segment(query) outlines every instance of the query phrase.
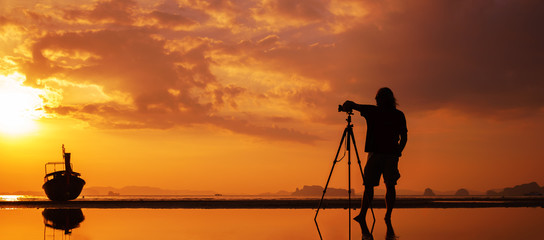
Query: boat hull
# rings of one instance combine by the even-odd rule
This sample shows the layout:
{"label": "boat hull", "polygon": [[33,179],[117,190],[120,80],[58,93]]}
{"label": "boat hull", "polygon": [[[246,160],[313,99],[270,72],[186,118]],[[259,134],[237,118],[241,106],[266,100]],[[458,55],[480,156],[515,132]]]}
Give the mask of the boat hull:
{"label": "boat hull", "polygon": [[57,201],[66,201],[76,199],[80,194],[85,184],[84,180],[76,176],[70,176],[62,175],[64,176],[59,176],[49,180],[43,184],[42,188],[43,188],[47,196],[50,200]]}
{"label": "boat hull", "polygon": [[84,221],[85,218],[81,209],[43,209],[42,215],[44,218],[44,222],[47,227],[49,227],[60,230],[63,230],[68,233],[73,229],[79,227],[80,223]]}

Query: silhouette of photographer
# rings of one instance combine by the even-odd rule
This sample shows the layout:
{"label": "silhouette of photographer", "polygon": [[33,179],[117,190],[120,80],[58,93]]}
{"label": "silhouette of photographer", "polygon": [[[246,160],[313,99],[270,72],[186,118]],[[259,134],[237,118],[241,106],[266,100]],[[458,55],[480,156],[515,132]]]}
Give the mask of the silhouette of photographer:
{"label": "silhouette of photographer", "polygon": [[366,119],[367,125],[367,130],[365,146],[365,150],[368,154],[368,158],[364,170],[364,190],[362,202],[361,212],[353,219],[361,224],[363,236],[372,238],[366,222],[366,217],[367,211],[374,196],[374,187],[378,186],[382,173],[386,187],[386,212],[385,219],[386,223],[390,223],[392,211],[395,203],[396,195],[396,191],[395,187],[400,176],[398,168],[398,161],[407,142],[407,133],[406,120],[403,112],[397,109],[397,102],[391,89],[387,88],[379,89],[375,98],[377,105],[372,105],[358,104],[351,101],[346,101],[342,106],[344,111],[357,110]]}

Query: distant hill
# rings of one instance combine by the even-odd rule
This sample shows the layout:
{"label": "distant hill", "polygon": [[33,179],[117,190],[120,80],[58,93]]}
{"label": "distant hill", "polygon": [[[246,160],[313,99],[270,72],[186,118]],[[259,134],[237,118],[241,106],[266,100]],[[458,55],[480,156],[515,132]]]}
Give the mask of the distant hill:
{"label": "distant hill", "polygon": [[286,190],[280,190],[282,191],[274,192],[268,192],[259,194],[257,195],[270,196],[288,196],[292,194],[292,192],[284,191]]}
{"label": "distant hill", "polygon": [[[467,191],[469,194],[470,195],[486,195],[486,193],[481,191],[462,188],[461,189],[455,190],[451,190],[443,191],[431,189],[436,196],[453,196],[457,194],[458,194],[459,190],[463,189]],[[418,195],[421,195],[421,192],[419,192]],[[425,195],[425,191],[424,190],[423,195]],[[460,192],[463,193],[464,193],[464,191]]]}
{"label": "distant hill", "polygon": [[[305,185],[302,189],[297,188],[291,195],[294,196],[322,196],[324,188],[320,186],[316,185],[309,186]],[[341,189],[328,187],[327,189],[326,196],[348,196],[348,191],[345,189]],[[356,194],[354,189],[352,189],[351,194],[352,196]]]}
{"label": "distant hill", "polygon": [[457,190],[455,194],[455,196],[466,196],[470,195],[469,191],[467,189],[462,188],[458,190]]}
{"label": "distant hill", "polygon": [[81,195],[213,195],[217,193],[213,191],[204,191],[182,190],[172,190],[146,186],[128,186],[120,188],[108,187],[101,187],[98,186],[94,187],[85,187],[83,190]]}
{"label": "distant hill", "polygon": [[[81,195],[145,195],[213,195],[218,193],[210,190],[205,191],[185,190],[173,190],[147,186],[128,186],[120,188],[96,186],[84,187]],[[501,189],[492,189],[484,192],[468,189],[464,189],[471,195],[506,196],[540,196],[544,195],[544,187],[535,182],[531,182]],[[298,188],[293,192],[282,190],[283,191],[262,193],[257,195],[278,196],[321,196],[323,192],[323,187],[316,185],[310,186],[306,185],[300,189]],[[0,192],[0,195],[18,195],[45,196],[44,191],[17,191],[13,192]],[[432,191],[435,196],[446,195],[452,196],[456,194],[458,190],[442,191],[428,188],[423,191],[423,195],[430,196]],[[347,189],[331,188],[327,188],[327,196],[347,196]],[[402,189],[397,189],[397,195],[422,195],[422,191],[418,191]],[[375,189],[375,195],[385,195],[385,189],[379,187]],[[352,188],[352,196],[362,193],[357,193]],[[467,194],[463,190],[462,194]]]}
{"label": "distant hill", "polygon": [[422,195],[427,196],[434,196],[436,195],[432,189],[428,188],[427,188],[424,190],[424,194]]}
{"label": "distant hill", "polygon": [[504,188],[502,191],[492,190],[488,190],[487,195],[511,196],[540,196],[544,195],[544,187],[539,186],[536,182],[532,182],[525,184],[517,185],[513,187],[508,187]]}

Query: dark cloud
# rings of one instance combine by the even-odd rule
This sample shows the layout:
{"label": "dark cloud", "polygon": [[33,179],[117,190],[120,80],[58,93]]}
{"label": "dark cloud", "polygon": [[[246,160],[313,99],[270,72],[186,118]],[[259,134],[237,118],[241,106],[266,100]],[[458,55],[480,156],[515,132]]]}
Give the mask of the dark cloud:
{"label": "dark cloud", "polygon": [[329,1],[317,0],[278,0],[268,2],[267,8],[270,8],[274,11],[282,15],[297,19],[314,20],[321,21],[325,18],[331,15],[328,9]]}
{"label": "dark cloud", "polygon": [[223,88],[215,90],[214,93],[215,98],[214,105],[219,106],[223,105],[224,103],[228,103],[230,106],[236,109],[237,108],[236,97],[240,95],[246,91],[244,88],[230,85]]}
{"label": "dark cloud", "polygon": [[540,81],[544,75],[544,59],[540,53],[544,51],[544,32],[538,28],[538,18],[544,14],[544,4],[540,1],[429,1],[425,0],[403,5],[400,10],[383,11],[383,24],[362,26],[345,34],[346,45],[360,56],[349,56],[362,67],[357,79],[369,79],[368,83],[359,85],[363,87],[378,87],[382,85],[391,85],[399,91],[406,91],[404,102],[414,109],[426,109],[444,106],[462,109],[476,113],[498,113],[506,109],[517,109],[538,110],[544,103],[544,82]]}
{"label": "dark cloud", "polygon": [[10,20],[7,18],[3,16],[0,16],[0,26],[6,25],[10,23]]}
{"label": "dark cloud", "polygon": [[[544,59],[541,54],[544,50],[544,31],[539,28],[539,19],[544,13],[544,3],[540,1],[446,1],[419,0],[410,2],[392,1],[387,4],[368,1],[367,6],[370,12],[365,21],[333,37],[334,47],[311,47],[302,45],[294,41],[280,49],[259,54],[258,58],[278,68],[330,82],[334,94],[373,96],[378,88],[388,85],[401,96],[400,101],[403,107],[416,111],[440,108],[453,108],[476,114],[503,117],[503,113],[518,113],[539,111],[544,105],[544,67]],[[277,34],[284,39],[282,33]]]}
{"label": "dark cloud", "polygon": [[172,14],[164,12],[157,11],[153,11],[150,15],[158,21],[160,25],[167,27],[189,26],[195,24],[195,22],[190,19],[178,14]]}
{"label": "dark cloud", "polygon": [[110,1],[99,1],[94,5],[93,9],[71,9],[65,11],[65,18],[70,20],[79,19],[85,19],[93,21],[101,21],[103,20],[125,25],[133,23],[133,13],[137,7],[137,3],[132,0],[112,0]]}

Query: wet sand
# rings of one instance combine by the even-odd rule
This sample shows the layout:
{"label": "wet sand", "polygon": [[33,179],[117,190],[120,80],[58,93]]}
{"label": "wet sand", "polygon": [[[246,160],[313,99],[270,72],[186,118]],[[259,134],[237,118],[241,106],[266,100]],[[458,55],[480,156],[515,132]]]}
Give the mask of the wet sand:
{"label": "wet sand", "polygon": [[[56,202],[44,200],[0,201],[0,208],[141,208],[164,209],[277,209],[314,209],[318,206],[320,199],[220,199],[209,198],[211,199],[201,199],[151,200],[147,199],[121,200],[103,200],[81,199],[65,202]],[[413,197],[402,197],[397,199],[395,208],[479,208],[502,207],[544,207],[544,197],[468,197],[464,198],[454,197],[435,197],[431,198]],[[360,207],[360,198],[352,198],[351,203],[346,199],[324,199],[322,206],[323,209],[328,209],[348,208],[348,206],[355,209]],[[373,201],[373,208],[385,208],[385,203],[383,198],[378,198]]]}

